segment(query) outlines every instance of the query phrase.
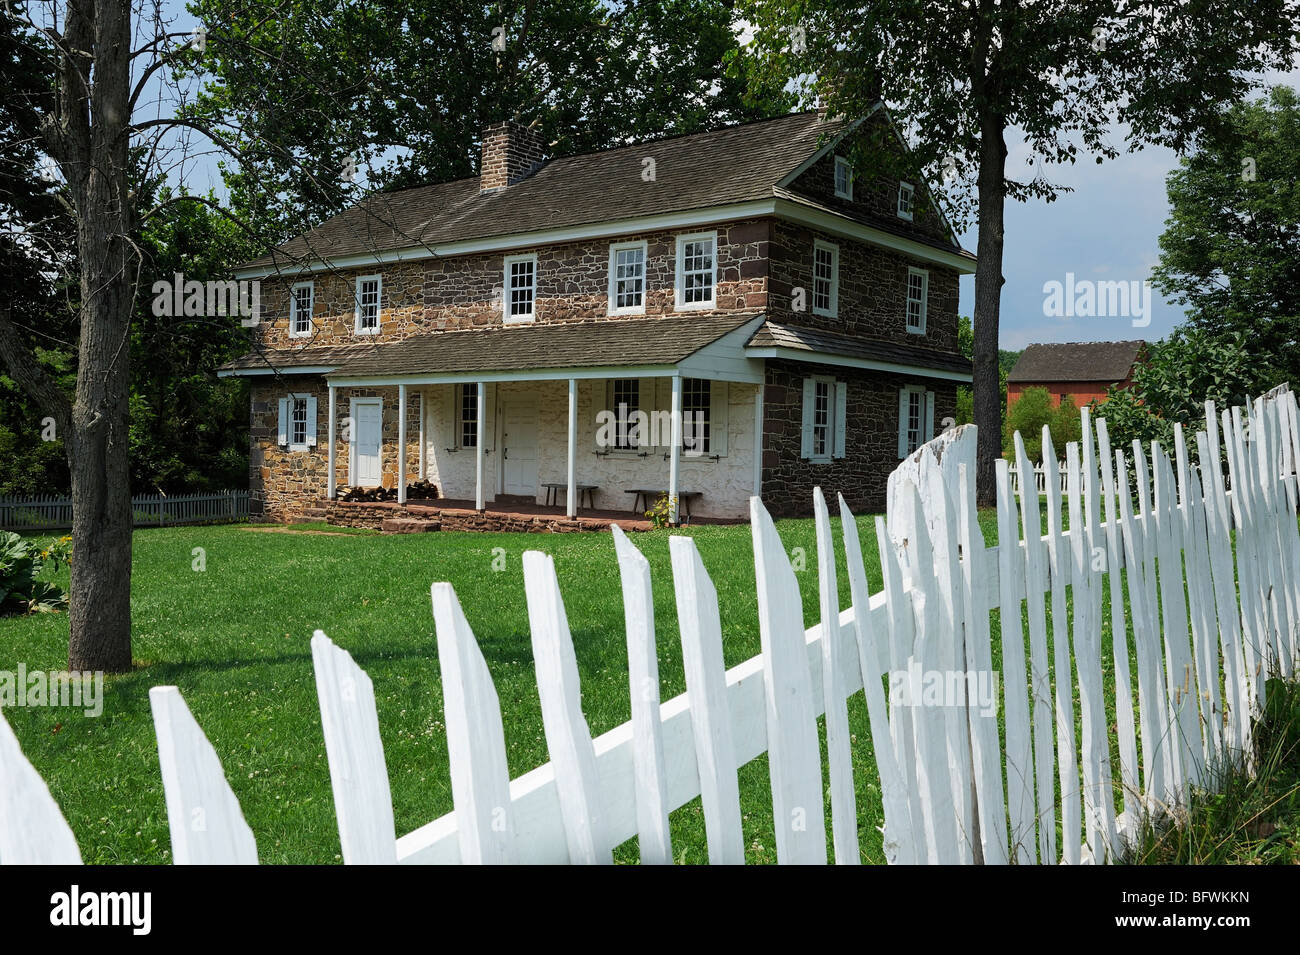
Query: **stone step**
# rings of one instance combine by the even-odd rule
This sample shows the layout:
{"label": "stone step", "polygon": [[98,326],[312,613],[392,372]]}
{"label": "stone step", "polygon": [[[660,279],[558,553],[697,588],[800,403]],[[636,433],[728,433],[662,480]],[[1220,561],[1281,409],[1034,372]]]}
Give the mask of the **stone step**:
{"label": "stone step", "polygon": [[380,530],[384,533],[396,534],[401,533],[411,533],[434,532],[441,530],[441,522],[434,520],[428,520],[413,518],[387,518],[382,521]]}

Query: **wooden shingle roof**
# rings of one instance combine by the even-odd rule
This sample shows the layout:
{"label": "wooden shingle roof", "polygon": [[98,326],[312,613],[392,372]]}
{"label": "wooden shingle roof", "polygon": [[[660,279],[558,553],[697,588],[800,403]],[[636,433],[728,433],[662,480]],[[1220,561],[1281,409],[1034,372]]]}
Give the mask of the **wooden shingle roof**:
{"label": "wooden shingle roof", "polygon": [[1146,343],[1142,340],[1129,341],[1031,344],[1022,353],[1006,379],[1011,383],[1042,383],[1076,381],[1112,383],[1127,380]]}

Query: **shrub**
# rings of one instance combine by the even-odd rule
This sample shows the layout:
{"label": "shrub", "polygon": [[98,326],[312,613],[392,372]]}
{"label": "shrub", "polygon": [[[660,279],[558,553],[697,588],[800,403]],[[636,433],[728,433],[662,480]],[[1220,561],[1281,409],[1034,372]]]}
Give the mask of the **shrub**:
{"label": "shrub", "polygon": [[68,604],[67,594],[51,583],[38,579],[45,569],[53,570],[70,562],[70,537],[65,537],[43,544],[11,532],[0,532],[0,614],[15,613],[56,612]]}
{"label": "shrub", "polygon": [[1080,440],[1082,433],[1080,413],[1072,398],[1065,398],[1057,408],[1052,406],[1050,393],[1044,388],[1035,387],[1027,389],[1010,408],[1006,417],[1003,438],[1003,455],[1010,460],[1014,460],[1014,434],[1019,430],[1030,460],[1036,464],[1042,460],[1042,429],[1045,424],[1050,430],[1052,445],[1058,460],[1064,460],[1066,444]]}

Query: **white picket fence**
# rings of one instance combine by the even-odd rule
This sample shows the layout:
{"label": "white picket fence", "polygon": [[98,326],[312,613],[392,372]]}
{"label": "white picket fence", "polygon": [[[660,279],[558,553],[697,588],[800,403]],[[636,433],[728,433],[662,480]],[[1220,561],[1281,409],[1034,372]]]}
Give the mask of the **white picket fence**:
{"label": "white picket fence", "polygon": [[[249,513],[249,492],[245,490],[228,490],[206,494],[166,495],[162,494],[138,495],[132,498],[134,526],[158,526],[233,521],[247,518]],[[64,496],[40,496],[28,498],[0,496],[0,530],[33,531],[71,528],[73,516],[72,498]]]}
{"label": "white picket fence", "polygon": [[[691,537],[673,536],[670,550],[687,692],[661,704],[649,564],[617,527],[613,531],[625,612],[632,719],[593,740],[583,714],[575,653],[552,557],[528,551],[522,564],[549,763],[510,780],[500,706],[489,670],[451,584],[434,583],[432,597],[455,810],[397,839],[372,682],[347,653],[317,631],[312,650],[343,857],[346,863],[610,862],[614,848],[636,835],[644,863],[672,862],[668,813],[701,796],[710,863],[744,862],[738,768],[767,752],[778,862],[825,863],[828,851],[818,718],[824,715],[830,783],[830,841],[835,863],[860,862],[847,699],[864,690],[883,803],[885,855],[890,863],[1073,863],[1113,861],[1143,819],[1166,815],[1232,765],[1250,766],[1252,721],[1262,710],[1266,674],[1294,675],[1300,584],[1296,465],[1300,458],[1300,416],[1293,394],[1284,387],[1220,417],[1211,403],[1194,441],[1207,486],[1200,486],[1181,427],[1173,453],[1134,445],[1137,488],[1130,487],[1126,454],[1110,447],[1105,425],[1083,413],[1083,441],[1067,446],[1064,496],[1050,436],[1044,429],[1046,504],[1031,484],[1015,496],[1006,462],[997,466],[998,547],[985,547],[974,507],[974,427],[947,433],[914,453],[889,478],[888,516],[875,519],[884,589],[870,595],[856,524],[841,497],[842,550],[853,606],[840,610],[831,520],[820,489],[814,493],[821,622],[805,630],[797,579],[772,521],[759,500],[750,502],[761,654],[725,670],[717,594]],[[256,863],[257,847],[213,750],[175,687],[156,687],[151,695],[175,863]],[[78,847],[56,804],[0,717],[0,862],[77,862]],[[897,689],[913,668],[948,678],[993,673],[992,610],[997,609],[1005,732],[979,698],[918,700]],[[1113,677],[1104,677],[1102,636],[1107,625],[1113,634]],[[1116,733],[1109,735],[1107,698],[1114,700]],[[1016,440],[1022,474],[1033,467]],[[1230,510],[1237,528],[1235,554],[1228,531]],[[1128,641],[1135,642],[1136,695]]]}

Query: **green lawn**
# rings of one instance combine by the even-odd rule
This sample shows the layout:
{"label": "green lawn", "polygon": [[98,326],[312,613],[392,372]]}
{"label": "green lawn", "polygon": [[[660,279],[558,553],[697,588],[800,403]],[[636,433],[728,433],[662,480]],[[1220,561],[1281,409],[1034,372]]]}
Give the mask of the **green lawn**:
{"label": "green lawn", "polygon": [[[341,859],[308,644],[317,627],[352,654],[374,681],[399,836],[452,809],[440,683],[429,597],[432,581],[452,581],[493,675],[502,706],[512,777],[548,760],[533,670],[521,565],[522,552],[535,548],[554,555],[580,666],[586,716],[595,736],[629,719],[626,652],[617,564],[610,534],[547,535],[450,533],[426,535],[267,533],[245,526],[143,529],[136,533],[133,582],[135,672],[106,680],[104,715],[93,719],[63,708],[6,708],[5,715],[65,812],[88,862],[167,862],[170,843],[147,693],[155,685],[176,684],[219,754],[266,862],[329,862]],[[759,653],[750,529],[740,526],[689,528],[718,589],[727,666]],[[0,669],[58,670],[66,666],[67,615],[0,618]],[[667,530],[632,536],[653,567],[663,699],[685,691],[671,580]],[[863,860],[882,863],[880,794],[861,693],[850,702]],[[750,862],[776,861],[766,763],[762,757],[741,769],[741,789]],[[806,570],[798,574],[809,626],[818,615],[815,537],[811,519],[777,524],[788,549],[803,548]],[[699,800],[673,813],[673,840],[678,860],[707,861]],[[872,519],[859,523],[873,591],[881,588]],[[619,849],[619,861],[636,861],[635,842]],[[193,570],[195,547],[204,548],[206,570]],[[847,578],[840,573],[841,606],[849,604]],[[506,570],[493,571],[493,560],[503,553]],[[992,544],[992,513],[982,519]]]}

